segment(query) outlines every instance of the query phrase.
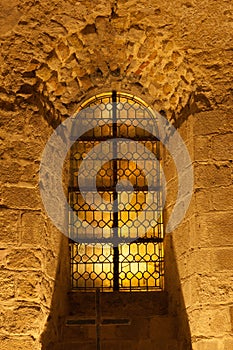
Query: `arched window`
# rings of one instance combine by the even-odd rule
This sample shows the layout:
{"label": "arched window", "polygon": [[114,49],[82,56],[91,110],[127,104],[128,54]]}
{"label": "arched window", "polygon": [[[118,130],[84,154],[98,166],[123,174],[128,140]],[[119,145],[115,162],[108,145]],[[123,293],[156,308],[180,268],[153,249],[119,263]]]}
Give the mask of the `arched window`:
{"label": "arched window", "polygon": [[88,290],[99,288],[103,291],[110,291],[115,290],[126,291],[161,290],[163,286],[163,233],[162,200],[159,147],[157,136],[156,116],[146,103],[140,99],[129,94],[114,91],[94,96],[82,104],[78,112],[77,119],[86,126],[85,132],[80,135],[70,150],[70,168],[69,203],[72,209],[69,219],[69,226],[71,261],[71,280],[73,289]]}

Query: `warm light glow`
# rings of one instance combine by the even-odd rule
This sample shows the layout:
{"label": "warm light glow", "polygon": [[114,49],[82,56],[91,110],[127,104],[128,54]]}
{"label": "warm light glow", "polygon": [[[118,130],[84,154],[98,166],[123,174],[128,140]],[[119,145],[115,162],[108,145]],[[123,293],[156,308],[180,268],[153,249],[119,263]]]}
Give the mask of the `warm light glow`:
{"label": "warm light glow", "polygon": [[[159,189],[149,190],[147,178],[144,169],[153,177],[155,183],[160,184],[160,171],[159,164],[155,165],[153,161],[148,159],[147,153],[140,153],[141,147],[158,156],[159,152],[158,142],[150,139],[149,133],[142,128],[154,117],[144,107],[148,107],[143,101],[128,94],[119,94],[119,100],[117,104],[117,112],[118,120],[117,129],[118,137],[135,139],[139,145],[136,154],[129,143],[123,144],[117,160],[112,160],[104,163],[98,171],[96,178],[96,185],[100,197],[96,198],[92,193],[88,193],[89,205],[84,199],[82,195],[78,190],[70,192],[69,200],[80,220],[76,220],[74,226],[81,232],[87,232],[89,237],[111,240],[113,230],[114,216],[111,209],[102,211],[102,199],[112,205],[115,191],[117,191],[118,212],[117,217],[118,237],[125,238],[131,238],[131,244],[122,243],[118,245],[119,255],[119,273],[120,289],[125,290],[149,290],[156,287],[161,288],[163,284],[163,247],[162,240],[163,236],[162,217],[162,195]],[[113,287],[113,248],[111,243],[95,243],[87,245],[83,244],[72,244],[72,261],[73,287],[83,288],[83,289],[99,287],[110,291]],[[80,106],[80,110],[88,107],[97,106],[95,110],[85,110],[85,118],[92,113],[92,117],[100,120],[99,126],[87,133],[83,139],[79,139],[72,148],[72,186],[78,189],[78,180],[79,168],[87,154],[99,144],[101,151],[108,154],[110,152],[109,145],[101,142],[100,138],[113,136],[113,125],[102,125],[105,118],[112,118],[112,104],[110,103],[112,92],[93,97]],[[91,173],[95,163],[95,153],[92,158],[88,159],[88,165]],[[86,187],[90,187],[90,178],[83,176],[82,180]],[[114,175],[120,185],[114,186]],[[145,242],[139,242],[137,238],[146,238]],[[140,159],[142,166],[137,165],[137,159]],[[128,161],[127,157],[133,157]],[[161,241],[152,240],[157,238]]]}

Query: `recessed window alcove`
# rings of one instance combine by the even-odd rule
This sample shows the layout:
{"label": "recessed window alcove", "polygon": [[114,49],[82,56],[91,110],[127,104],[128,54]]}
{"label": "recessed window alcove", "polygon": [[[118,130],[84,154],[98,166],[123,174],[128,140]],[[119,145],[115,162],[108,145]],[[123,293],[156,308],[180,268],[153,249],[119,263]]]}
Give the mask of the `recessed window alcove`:
{"label": "recessed window alcove", "polygon": [[[82,291],[93,291],[97,288],[103,291],[150,291],[163,290],[164,266],[162,197],[159,144],[156,127],[156,115],[148,105],[138,97],[125,93],[114,91],[93,96],[82,104],[77,112],[77,117],[80,122],[88,125],[95,121],[95,125],[77,138],[70,151],[70,178],[68,196],[71,210],[69,220],[71,273],[71,284],[73,290]],[[82,164],[85,164],[87,172],[82,172]],[[93,176],[95,178],[96,192],[93,188]],[[77,130],[72,130],[74,137]]]}

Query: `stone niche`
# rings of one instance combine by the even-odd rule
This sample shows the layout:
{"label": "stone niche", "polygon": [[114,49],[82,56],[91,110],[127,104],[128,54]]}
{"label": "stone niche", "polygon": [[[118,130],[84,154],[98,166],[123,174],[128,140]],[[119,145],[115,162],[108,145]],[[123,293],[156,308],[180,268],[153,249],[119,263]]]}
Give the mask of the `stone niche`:
{"label": "stone niche", "polygon": [[[134,94],[165,115],[179,131],[189,151],[193,163],[194,175],[194,190],[191,204],[181,225],[165,237],[165,291],[167,303],[167,314],[148,318],[140,334],[138,321],[133,320],[129,333],[138,339],[137,348],[127,336],[127,326],[115,325],[105,331],[105,346],[119,349],[114,337],[119,337],[121,349],[167,349],[230,350],[233,346],[232,323],[233,270],[232,261],[233,252],[232,229],[232,142],[233,138],[232,99],[232,29],[233,12],[230,1],[203,0],[201,7],[196,1],[170,0],[156,1],[86,1],[15,1],[8,3],[2,0],[0,4],[1,44],[0,70],[1,178],[1,243],[0,250],[1,272],[0,284],[1,316],[0,344],[3,350],[39,350],[63,349],[62,336],[71,305],[81,303],[83,296],[78,299],[70,295],[70,280],[68,240],[55,227],[46,214],[40,195],[38,174],[43,150],[50,135],[61,122],[72,115],[83,101],[98,93],[115,90]],[[178,186],[176,170],[169,154],[164,150],[162,162],[167,182],[167,200],[164,216],[167,223],[176,199]],[[77,330],[78,338],[72,343],[88,338],[93,347],[94,328]],[[177,335],[176,344],[167,342],[157,343],[156,330],[159,326],[161,339],[166,332]],[[111,295],[117,304],[125,303],[125,311],[130,303],[129,296]],[[150,305],[152,294],[145,295],[145,300],[135,300],[135,308]],[[76,331],[68,325],[67,337],[73,338]],[[159,297],[153,294],[155,307]],[[171,324],[171,319],[175,321],[176,329]]]}

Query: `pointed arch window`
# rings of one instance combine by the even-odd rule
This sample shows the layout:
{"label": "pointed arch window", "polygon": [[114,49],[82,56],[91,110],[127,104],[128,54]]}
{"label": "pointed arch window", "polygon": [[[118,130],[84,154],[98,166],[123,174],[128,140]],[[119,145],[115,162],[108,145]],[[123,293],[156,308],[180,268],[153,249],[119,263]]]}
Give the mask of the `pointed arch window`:
{"label": "pointed arch window", "polygon": [[[156,122],[154,113],[144,101],[132,95],[114,91],[94,96],[80,106],[78,116],[85,124],[95,119],[95,125],[81,135],[72,146],[70,152],[70,179],[68,195],[70,207],[69,225],[71,272],[71,283],[73,289],[88,290],[99,288],[103,291],[138,291],[161,290],[163,286],[164,256],[163,247],[163,230],[162,195],[159,146],[159,142],[155,135]],[[82,174],[82,165],[85,161],[88,172]],[[93,176],[95,178],[96,194],[93,188]],[[101,154],[107,155],[102,158]]]}

